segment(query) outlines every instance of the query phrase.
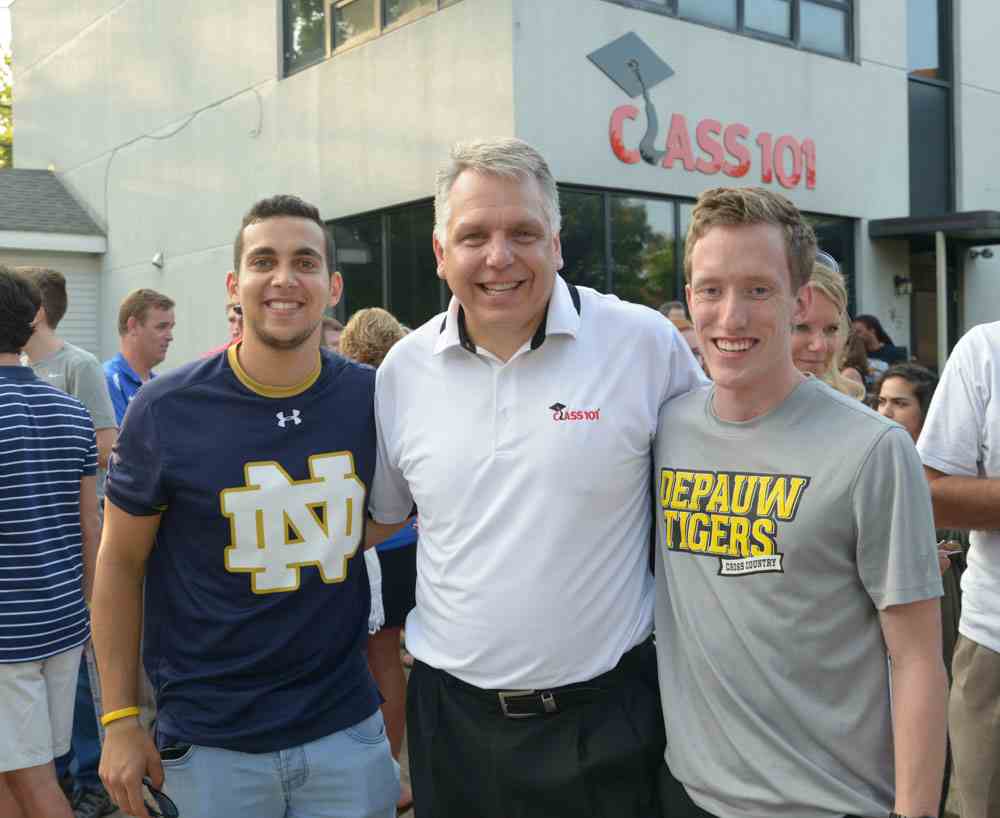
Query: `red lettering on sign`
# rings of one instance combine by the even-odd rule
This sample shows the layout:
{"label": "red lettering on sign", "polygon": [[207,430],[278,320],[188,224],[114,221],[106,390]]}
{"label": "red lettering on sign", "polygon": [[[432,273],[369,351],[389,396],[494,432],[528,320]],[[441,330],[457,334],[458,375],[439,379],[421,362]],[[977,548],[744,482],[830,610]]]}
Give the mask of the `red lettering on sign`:
{"label": "red lettering on sign", "polygon": [[627,149],[624,144],[623,137],[623,121],[628,120],[635,120],[638,115],[638,109],[631,105],[624,105],[615,109],[612,113],[609,128],[609,136],[612,149],[616,157],[626,164],[634,164],[639,162],[641,158],[638,150]]}
{"label": "red lettering on sign", "polygon": [[801,146],[806,176],[806,187],[809,189],[814,189],[816,185],[816,148],[813,139],[805,139]]}
{"label": "red lettering on sign", "polygon": [[[786,188],[795,188],[801,180],[802,162],[799,144],[795,138],[789,135],[779,137],[774,149],[774,166],[779,183]],[[785,154],[790,154],[792,159],[792,168],[791,173],[786,173],[787,167],[785,160]]]}
{"label": "red lettering on sign", "polygon": [[734,123],[726,127],[724,134],[724,145],[730,155],[737,160],[735,164],[725,163],[722,168],[723,173],[731,177],[738,178],[747,174],[751,166],[751,157],[750,152],[743,142],[750,132],[748,127],[740,123]]}
{"label": "red lettering on sign", "polygon": [[[706,175],[714,175],[721,171],[730,178],[746,177],[752,166],[751,150],[746,143],[751,134],[750,128],[742,123],[734,123],[724,126],[720,120],[708,117],[698,122],[695,131],[698,156],[694,155],[687,120],[683,114],[672,113],[661,165],[670,170],[679,159],[686,171],[696,171]],[[812,139],[798,140],[790,134],[781,135],[776,141],[772,133],[766,131],[758,134],[755,141],[760,151],[760,181],[766,185],[776,181],[784,188],[796,188],[804,181],[806,189],[816,189],[816,145]],[[609,139],[614,155],[624,164],[636,164],[644,159],[640,150],[626,147],[624,139],[624,122],[640,119],[640,110],[628,103],[613,109],[609,124]]]}
{"label": "red lettering on sign", "polygon": [[723,167],[724,152],[721,144],[714,137],[721,135],[722,125],[717,119],[703,119],[698,123],[696,131],[696,140],[699,148],[711,157],[710,162],[700,157],[696,160],[695,167],[699,172],[709,175],[717,173]]}
{"label": "red lettering on sign", "polygon": [[685,169],[690,171],[695,169],[695,163],[686,120],[682,114],[674,113],[671,118],[670,128],[667,140],[667,150],[662,162],[662,166],[669,169],[675,160],[681,159]]}
{"label": "red lettering on sign", "polygon": [[757,136],[756,142],[761,150],[761,180],[765,183],[771,183],[773,179],[773,161],[772,146],[773,142],[771,134],[767,132],[763,132]]}

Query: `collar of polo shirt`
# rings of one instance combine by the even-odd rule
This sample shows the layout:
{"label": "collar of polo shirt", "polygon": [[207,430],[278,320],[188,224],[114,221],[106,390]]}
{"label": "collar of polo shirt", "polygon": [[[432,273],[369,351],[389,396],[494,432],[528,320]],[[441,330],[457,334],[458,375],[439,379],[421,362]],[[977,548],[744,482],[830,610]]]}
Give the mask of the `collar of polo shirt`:
{"label": "collar of polo shirt", "polygon": [[[552,294],[541,323],[530,341],[530,350],[538,349],[549,335],[564,334],[576,337],[581,321],[581,304],[579,292],[575,286],[566,282],[561,276],[557,275]],[[452,295],[446,315],[439,330],[439,337],[434,349],[434,355],[457,346],[475,354],[477,350],[476,345],[467,332],[464,309],[456,297]]]}

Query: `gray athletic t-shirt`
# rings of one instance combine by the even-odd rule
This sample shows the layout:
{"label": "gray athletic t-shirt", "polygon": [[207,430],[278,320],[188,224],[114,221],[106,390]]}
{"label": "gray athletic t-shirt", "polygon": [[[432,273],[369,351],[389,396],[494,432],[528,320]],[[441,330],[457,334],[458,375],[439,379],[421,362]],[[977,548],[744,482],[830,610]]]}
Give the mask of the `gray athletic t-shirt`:
{"label": "gray athletic t-shirt", "polygon": [[711,408],[712,386],[672,400],[661,410],[655,457],[658,531],[656,626],[661,690],[667,733],[666,762],[698,805],[721,818],[824,818],[828,816],[888,814],[893,803],[894,773],[887,656],[877,612],[883,608],[942,595],[929,493],[911,437],[900,427],[814,379],[805,379],[777,409],[743,424],[719,421]]}
{"label": "gray athletic t-shirt", "polygon": [[[74,397],[84,404],[90,414],[95,430],[117,427],[116,419],[102,366],[94,355],[74,345],[64,342],[62,348],[47,358],[32,364],[32,369],[41,380]],[[105,469],[97,469],[97,491],[99,498],[104,496]]]}

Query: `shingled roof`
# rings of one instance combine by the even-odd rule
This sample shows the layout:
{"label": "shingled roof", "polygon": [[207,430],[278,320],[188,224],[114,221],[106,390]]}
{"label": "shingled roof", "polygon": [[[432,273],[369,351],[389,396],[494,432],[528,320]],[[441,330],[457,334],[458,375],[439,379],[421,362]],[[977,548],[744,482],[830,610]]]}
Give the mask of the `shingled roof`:
{"label": "shingled roof", "polygon": [[100,236],[105,235],[81,206],[51,171],[30,169],[0,169],[0,231],[15,231]]}

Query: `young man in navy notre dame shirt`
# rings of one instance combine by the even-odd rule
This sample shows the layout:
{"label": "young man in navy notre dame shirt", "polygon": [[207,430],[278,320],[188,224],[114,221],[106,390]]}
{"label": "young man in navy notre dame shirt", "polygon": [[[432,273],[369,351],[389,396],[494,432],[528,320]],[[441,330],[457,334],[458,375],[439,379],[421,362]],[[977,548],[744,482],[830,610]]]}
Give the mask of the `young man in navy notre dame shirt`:
{"label": "young man in navy notre dame shirt", "polygon": [[[332,269],[333,243],[315,208],[290,195],[259,201],[248,213],[237,236],[228,292],[244,307],[243,341],[215,356],[178,369],[146,384],[128,408],[109,471],[106,517],[94,597],[94,636],[102,675],[107,736],[100,771],[108,791],[125,812],[145,818],[141,778],[147,776],[176,802],[182,817],[394,816],[399,777],[385,737],[378,697],[363,656],[370,602],[369,586],[362,554],[367,493],[374,467],[373,371],[320,350],[323,310],[341,297],[342,280]],[[134,718],[143,579],[146,584],[143,661],[156,693],[158,710],[156,747]]]}

